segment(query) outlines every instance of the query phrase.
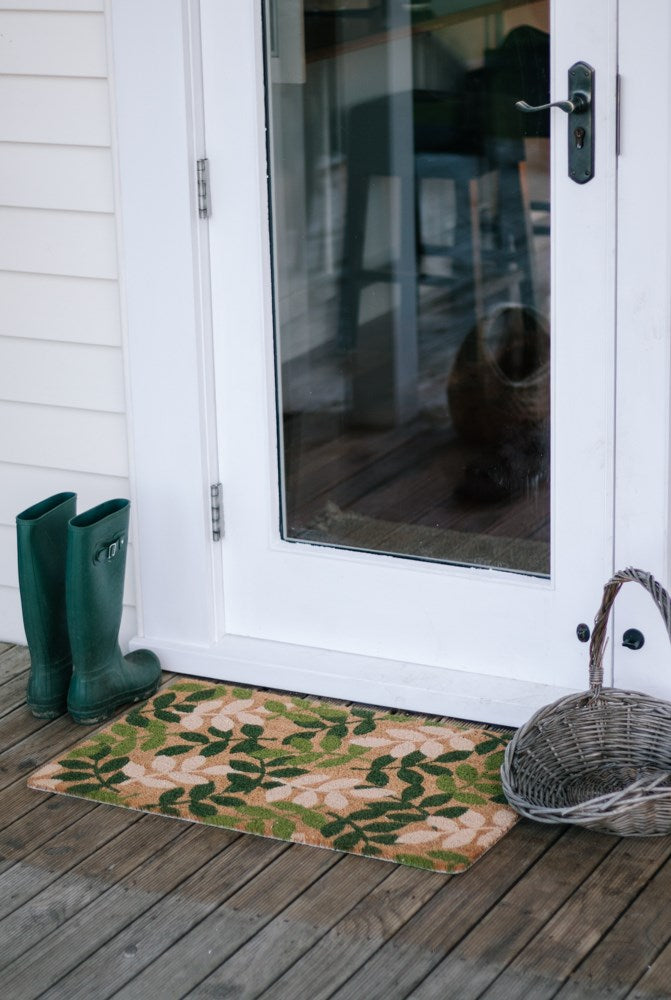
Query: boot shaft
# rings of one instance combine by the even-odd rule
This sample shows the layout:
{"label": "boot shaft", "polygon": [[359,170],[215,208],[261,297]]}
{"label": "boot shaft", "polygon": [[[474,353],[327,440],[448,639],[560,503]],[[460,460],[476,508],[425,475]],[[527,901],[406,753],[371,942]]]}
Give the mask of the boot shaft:
{"label": "boot shaft", "polygon": [[114,499],[105,502],[71,519],[67,534],[66,582],[67,594],[67,619],[75,671],[83,670],[90,676],[106,668],[118,647],[118,635],[122,613],[130,502],[125,499]]}
{"label": "boot shaft", "polygon": [[117,499],[108,501],[72,519],[68,525],[67,576],[67,614],[73,658],[73,670],[68,695],[68,710],[75,721],[86,724],[101,722],[121,705],[147,698],[156,691],[162,672],[158,658],[150,650],[137,650],[123,657],[117,641],[121,621],[129,518],[129,500]]}
{"label": "boot shaft", "polygon": [[68,522],[76,512],[76,494],[64,491],[44,500],[19,513],[16,518],[18,570],[23,620],[33,668],[59,666],[70,661],[70,648],[66,620],[65,575]]}

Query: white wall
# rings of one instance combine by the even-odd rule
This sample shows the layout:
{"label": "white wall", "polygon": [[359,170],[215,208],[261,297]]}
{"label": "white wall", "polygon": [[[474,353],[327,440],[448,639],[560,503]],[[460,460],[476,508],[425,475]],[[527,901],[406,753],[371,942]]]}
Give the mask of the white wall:
{"label": "white wall", "polygon": [[[129,496],[127,445],[111,144],[111,128],[103,0],[0,0],[0,640],[23,641],[17,578],[14,521],[16,513],[37,500],[61,490],[76,490],[81,510],[112,496]],[[123,637],[136,633],[131,551],[127,575]]]}

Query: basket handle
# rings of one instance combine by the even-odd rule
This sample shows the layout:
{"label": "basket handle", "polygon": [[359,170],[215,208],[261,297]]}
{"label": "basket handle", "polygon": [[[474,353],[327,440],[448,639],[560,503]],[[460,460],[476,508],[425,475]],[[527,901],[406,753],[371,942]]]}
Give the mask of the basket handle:
{"label": "basket handle", "polygon": [[521,306],[517,303],[511,302],[505,302],[499,304],[490,314],[476,323],[463,342],[464,349],[470,353],[463,358],[464,362],[477,363],[492,359],[493,353],[487,342],[486,332],[500,316],[510,310],[522,311],[523,315],[521,321],[526,330],[526,321],[528,317],[534,321],[540,333],[549,338],[549,333],[545,317],[540,311],[531,306]]}
{"label": "basket handle", "polygon": [[638,582],[648,591],[661,614],[668,634],[671,641],[671,598],[667,592],[650,573],[639,569],[628,568],[616,573],[604,587],[601,605],[596,615],[590,644],[589,673],[590,689],[593,697],[599,696],[603,683],[603,659],[606,643],[606,632],[611,607],[623,583],[630,581]]}

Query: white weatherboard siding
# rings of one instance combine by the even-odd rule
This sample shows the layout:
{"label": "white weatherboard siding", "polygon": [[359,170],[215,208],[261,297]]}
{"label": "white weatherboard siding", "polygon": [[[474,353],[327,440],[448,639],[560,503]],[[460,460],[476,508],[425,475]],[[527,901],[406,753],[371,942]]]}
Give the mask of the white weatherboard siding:
{"label": "white weatherboard siding", "polygon": [[[112,496],[129,496],[128,462],[111,143],[111,129],[103,0],[0,0],[0,333],[0,640],[23,641],[17,578],[14,519],[17,512],[41,498],[62,490],[75,490],[82,510]],[[133,552],[131,547],[124,599],[123,641],[136,632]]]}
{"label": "white weatherboard siding", "polygon": [[40,0],[36,2],[32,0],[0,0],[0,11],[6,10],[11,11],[47,11],[70,12],[104,12],[104,0]]}

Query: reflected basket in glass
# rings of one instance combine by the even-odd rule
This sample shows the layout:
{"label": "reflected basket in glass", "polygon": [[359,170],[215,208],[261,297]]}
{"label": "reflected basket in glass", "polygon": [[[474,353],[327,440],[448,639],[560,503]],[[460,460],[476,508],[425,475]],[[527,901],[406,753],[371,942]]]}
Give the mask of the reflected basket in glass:
{"label": "reflected basket in glass", "polygon": [[511,806],[523,816],[540,822],[575,824],[604,833],[625,836],[658,836],[671,833],[671,703],[642,693],[603,687],[603,660],[610,609],[623,583],[635,580],[647,590],[660,611],[671,639],[671,597],[647,571],[629,568],[615,574],[605,586],[590,645],[588,692],[567,696],[538,711],[516,734],[508,745],[501,771],[503,790]]}
{"label": "reflected basket in glass", "polygon": [[458,350],[448,378],[447,397],[454,427],[465,442],[476,445],[497,446],[503,441],[547,421],[550,413],[550,334],[544,317],[530,306],[505,303],[497,306],[485,321],[477,323],[469,332]]}

